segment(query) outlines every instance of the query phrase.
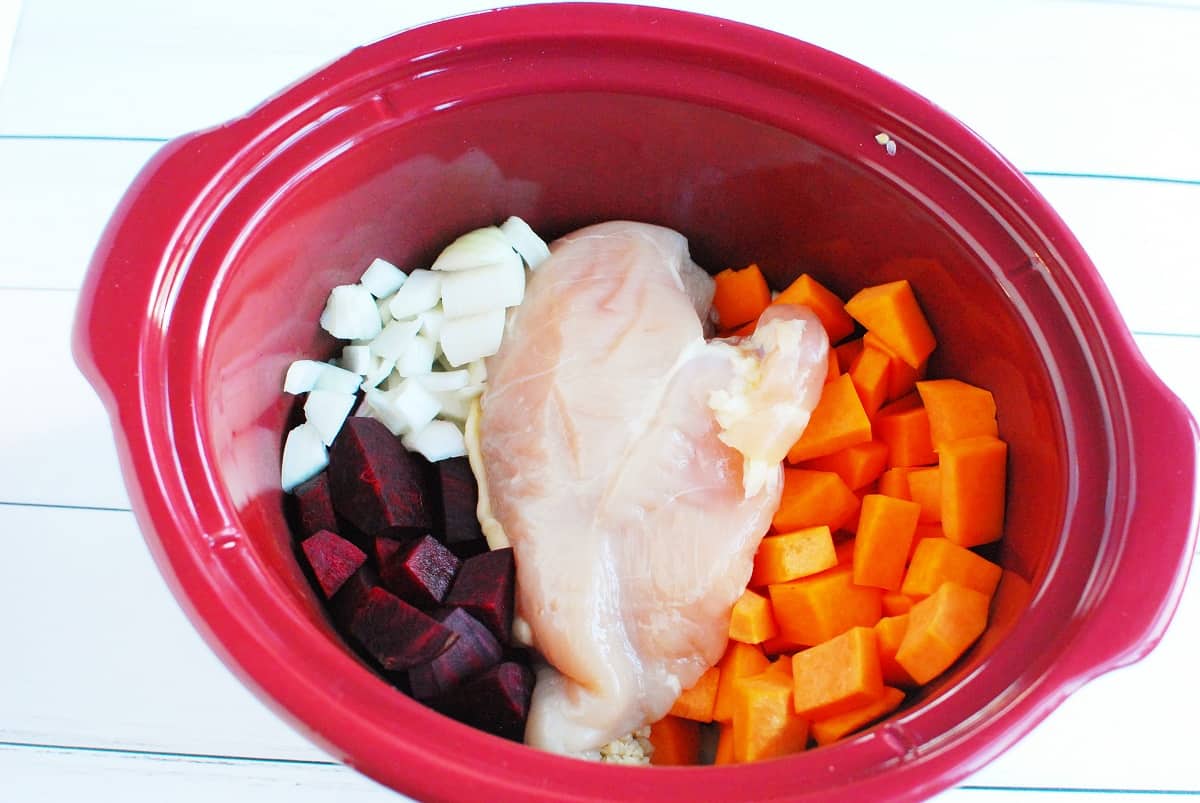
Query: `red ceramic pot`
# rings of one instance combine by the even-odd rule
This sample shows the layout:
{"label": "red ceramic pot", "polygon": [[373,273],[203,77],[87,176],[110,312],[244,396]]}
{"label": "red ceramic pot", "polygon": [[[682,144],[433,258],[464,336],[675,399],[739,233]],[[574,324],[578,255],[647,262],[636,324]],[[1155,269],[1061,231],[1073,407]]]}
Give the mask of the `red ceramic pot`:
{"label": "red ceramic pot", "polygon": [[[75,332],[75,356],[109,408],[135,512],[159,565],[192,620],[235,672],[297,727],[336,757],[414,798],[499,800],[916,799],[955,783],[1015,742],[1084,681],[1143,656],[1160,638],[1181,593],[1195,538],[1197,432],[1189,414],[1145,365],[1089,259],[1053,211],[1022,175],[970,131],[924,99],[853,62],[774,33],[692,14],[614,5],[542,5],[482,13],[407,31],[353,52],[235,121],[169,142],[136,178],[103,235],[84,286]],[[411,701],[368,672],[338,641],[294,559],[278,486],[280,448],[291,401],[279,391],[288,362],[333,351],[315,323],[330,287],[353,280],[376,255],[408,268],[425,264],[453,234],[521,214],[546,236],[612,217],[654,221],[685,232],[698,262],[715,270],[757,261],[777,289],[804,270],[841,293],[902,276],[912,281],[941,343],[930,373],[962,378],[994,390],[1010,455],[1007,537],[997,557],[1011,573],[990,633],[946,676],[888,721],[841,743],[781,760],[737,767],[650,770],[595,765],[546,754],[466,728]],[[898,143],[894,156],[874,140],[881,131]]]}

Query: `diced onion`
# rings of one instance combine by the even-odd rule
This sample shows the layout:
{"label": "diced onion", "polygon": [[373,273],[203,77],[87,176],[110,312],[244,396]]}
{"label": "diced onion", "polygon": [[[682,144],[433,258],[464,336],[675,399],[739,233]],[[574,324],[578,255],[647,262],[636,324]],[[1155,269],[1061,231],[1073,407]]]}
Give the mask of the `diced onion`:
{"label": "diced onion", "polygon": [[359,375],[365,375],[371,370],[373,362],[370,347],[366,345],[352,345],[343,347],[340,367]]}
{"label": "diced onion", "polygon": [[362,379],[360,387],[364,390],[371,388],[376,387],[386,380],[393,372],[395,363],[391,360],[380,358],[375,358],[375,363],[371,370]]}
{"label": "diced onion", "polygon": [[356,373],[334,365],[326,363],[324,369],[315,386],[315,390],[325,390],[343,393],[356,393],[362,378]]}
{"label": "diced onion", "polygon": [[394,319],[390,310],[390,303],[393,296],[387,296],[389,297],[377,299],[376,304],[379,313],[381,326],[385,326]]}
{"label": "diced onion", "polygon": [[508,218],[499,228],[510,244],[518,253],[531,270],[535,269],[551,255],[547,245],[522,218],[514,216]]}
{"label": "diced onion", "polygon": [[446,392],[459,390],[467,386],[469,381],[469,374],[467,370],[453,370],[432,372],[416,377],[420,384],[432,393]]}
{"label": "diced onion", "polygon": [[441,420],[433,420],[421,429],[403,436],[402,443],[408,449],[419,453],[432,462],[466,455],[466,447],[462,431],[452,422]]}
{"label": "diced onion", "polygon": [[394,435],[399,436],[407,430],[407,420],[402,413],[394,408],[388,393],[374,388],[366,389],[364,400],[366,407],[366,415],[380,421]]}
{"label": "diced onion", "polygon": [[313,477],[328,465],[328,452],[315,427],[307,422],[292,429],[286,437],[281,464],[281,483],[284,491],[290,491],[300,484]]}
{"label": "diced onion", "polygon": [[422,387],[419,382],[407,378],[396,390],[388,392],[389,402],[395,410],[404,417],[406,424],[405,431],[412,432],[424,427],[437,416],[441,409],[438,399]]}
{"label": "diced onion", "polygon": [[487,378],[487,371],[486,362],[482,359],[470,362],[467,366],[469,384],[483,384]]}
{"label": "diced onion", "polygon": [[330,295],[320,319],[320,325],[334,337],[350,340],[372,338],[379,334],[382,327],[374,298],[362,284],[336,286]]}
{"label": "diced onion", "polygon": [[328,364],[312,360],[297,360],[290,364],[287,370],[284,383],[284,391],[290,394],[298,394],[307,392],[313,389]]}
{"label": "diced onion", "polygon": [[460,318],[485,312],[498,308],[517,306],[523,299],[525,288],[525,272],[520,260],[511,250],[512,259],[506,262],[446,274],[442,280],[442,306],[446,319]]}
{"label": "diced onion", "polygon": [[332,444],[355,403],[356,395],[324,390],[314,390],[309,393],[304,405],[306,421],[316,429],[323,443],[327,446]]}
{"label": "diced onion", "polygon": [[401,320],[394,320],[388,324],[375,339],[371,341],[370,350],[376,356],[394,361],[398,359],[410,345],[420,328],[420,321],[415,318]]}
{"label": "diced onion", "polygon": [[385,260],[376,258],[363,274],[360,280],[361,284],[368,289],[375,298],[382,299],[395,293],[406,281],[406,274],[398,268]]}
{"label": "diced onion", "polygon": [[441,329],[445,316],[440,304],[439,306],[419,314],[418,319],[420,322],[420,334],[425,336],[436,342],[440,336]]}
{"label": "diced onion", "polygon": [[440,299],[441,283],[441,276],[430,271],[418,269],[411,272],[404,284],[392,297],[389,308],[392,315],[396,320],[410,318],[437,306]]}
{"label": "diced onion", "polygon": [[434,361],[436,349],[436,342],[428,337],[418,334],[411,340],[403,353],[397,358],[395,367],[398,374],[403,377],[410,377],[431,372]]}
{"label": "diced onion", "polygon": [[496,353],[499,349],[503,335],[505,322],[505,309],[494,309],[480,314],[459,318],[447,319],[443,324],[440,340],[440,345],[443,353],[452,367],[458,367]]}
{"label": "diced onion", "polygon": [[442,251],[432,265],[432,270],[437,271],[450,272],[475,269],[487,266],[510,263],[515,259],[519,264],[520,258],[514,250],[508,239],[498,227],[490,226],[471,231],[459,237]]}

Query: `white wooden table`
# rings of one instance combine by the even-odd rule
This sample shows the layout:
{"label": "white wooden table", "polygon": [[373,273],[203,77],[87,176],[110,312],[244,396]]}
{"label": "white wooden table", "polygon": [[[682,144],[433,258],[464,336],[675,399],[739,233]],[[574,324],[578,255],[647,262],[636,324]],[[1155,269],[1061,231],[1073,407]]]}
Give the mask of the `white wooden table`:
{"label": "white wooden table", "polygon": [[[69,324],[86,263],[104,221],[136,171],[167,138],[226,119],[357,44],[433,18],[477,9],[476,0],[348,0],[335,4],[317,0],[24,0],[0,97],[0,341],[8,344],[0,361],[0,731],[0,801],[384,801],[397,796],[334,762],[291,730],[236,682],[187,623],[148,557],[121,483],[106,416],[68,356]],[[781,30],[850,56],[913,87],[966,121],[1032,177],[1093,255],[1148,360],[1191,408],[1200,414],[1200,239],[1200,3],[1110,0],[940,4],[921,0],[804,4],[789,12],[781,0],[680,0],[664,3]],[[1087,685],[1014,749],[943,797],[944,801],[1132,799],[1157,795],[1200,795],[1200,752],[1197,748],[1200,584],[1192,582],[1166,640],[1147,660]],[[19,0],[0,0],[0,65],[6,54],[5,23]]]}

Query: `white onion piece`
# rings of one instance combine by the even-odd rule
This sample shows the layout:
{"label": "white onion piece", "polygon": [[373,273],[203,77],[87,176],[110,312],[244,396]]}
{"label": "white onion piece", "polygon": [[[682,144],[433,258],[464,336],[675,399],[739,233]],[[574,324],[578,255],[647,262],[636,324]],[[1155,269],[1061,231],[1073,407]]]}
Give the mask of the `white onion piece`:
{"label": "white onion piece", "polygon": [[300,484],[313,477],[328,465],[328,456],[326,448],[316,428],[311,423],[304,423],[292,429],[286,437],[281,464],[281,483],[284,491],[290,491]]}
{"label": "white onion piece", "polygon": [[386,325],[394,319],[390,310],[390,303],[393,296],[377,299],[376,304],[382,326],[386,327]]}
{"label": "white onion piece", "polygon": [[419,453],[432,462],[466,455],[466,448],[462,431],[454,424],[448,421],[434,420],[421,429],[403,436],[402,443],[408,449]]}
{"label": "white onion piece", "polygon": [[372,338],[379,334],[382,327],[373,296],[364,286],[355,284],[338,286],[332,290],[320,319],[320,326],[335,337],[348,340]]}
{"label": "white onion piece", "polygon": [[464,424],[469,416],[472,404],[472,400],[456,391],[434,393],[442,408],[439,414],[441,418]]}
{"label": "white onion piece", "polygon": [[487,369],[485,360],[481,359],[473,361],[465,367],[468,372],[468,384],[483,384],[487,379]]}
{"label": "white onion piece", "polygon": [[375,298],[382,299],[395,293],[404,283],[407,277],[405,273],[387,261],[376,258],[361,276],[360,283],[369,290]]}
{"label": "white onion piece", "polygon": [[376,387],[386,380],[393,372],[395,364],[393,360],[378,358],[374,358],[375,362],[371,370],[362,379],[360,386],[363,390]]}
{"label": "white onion piece", "polygon": [[432,393],[439,393],[459,390],[467,386],[469,380],[468,371],[461,370],[437,371],[415,377],[424,388]]}
{"label": "white onion piece", "polygon": [[340,367],[360,375],[365,375],[371,370],[373,361],[369,345],[352,345],[343,347]]}
{"label": "white onion piece", "polygon": [[366,389],[364,400],[367,409],[366,414],[382,423],[393,435],[398,436],[407,431],[408,422],[401,412],[395,409],[391,402],[389,394],[375,388]]}
{"label": "white onion piece", "polygon": [[284,382],[284,392],[291,394],[298,394],[307,392],[313,389],[326,368],[328,364],[312,360],[296,360],[290,364],[287,370]]}
{"label": "white onion piece", "polygon": [[442,408],[437,398],[426,390],[416,380],[406,379],[396,390],[388,392],[389,404],[403,416],[406,422],[406,431],[410,432],[419,430],[435,419]]}
{"label": "white onion piece", "polygon": [[378,357],[394,361],[407,350],[420,328],[420,320],[413,318],[403,320],[395,320],[389,323],[371,343],[370,348],[371,352]]}
{"label": "white onion piece", "polygon": [[420,323],[420,334],[425,336],[436,342],[439,338],[445,316],[440,304],[439,306],[421,313],[417,316]]}
{"label": "white onion piece", "polygon": [[353,394],[357,391],[361,378],[358,374],[340,367],[326,363],[323,372],[317,381],[314,389]]}
{"label": "white onion piece", "polygon": [[400,376],[409,377],[430,373],[433,368],[437,342],[425,336],[419,334],[410,341],[408,348],[399,357],[396,361],[396,371]]}
{"label": "white onion piece", "polygon": [[387,376],[377,387],[384,391],[396,390],[406,378],[401,376],[393,369]]}
{"label": "white onion piece", "polygon": [[355,403],[355,395],[323,390],[315,390],[309,393],[304,405],[305,420],[316,429],[323,443],[327,446],[332,444]]}
{"label": "white onion piece", "polygon": [[446,274],[442,281],[442,307],[447,320],[481,313],[494,309],[516,306],[522,301],[525,289],[525,271],[514,251],[513,259],[507,263],[491,265],[470,270],[464,270]]}
{"label": "white onion piece", "polygon": [[515,216],[511,216],[499,227],[511,246],[515,249],[530,269],[535,269],[550,256],[550,252],[548,246],[532,229],[524,220]]}
{"label": "white onion piece", "polygon": [[469,400],[481,396],[485,388],[483,384],[468,384],[456,392],[464,398]]}
{"label": "white onion piece", "polygon": [[471,362],[496,353],[499,349],[504,332],[505,320],[505,309],[494,309],[483,313],[461,318],[447,319],[443,324],[440,340],[441,349],[451,367],[459,367]]}
{"label": "white onion piece", "polygon": [[474,230],[459,237],[442,251],[432,265],[432,270],[437,271],[451,272],[476,269],[482,267],[500,264],[507,264],[515,260],[519,263],[520,259],[501,230],[494,226]]}
{"label": "white onion piece", "polygon": [[410,318],[437,306],[440,296],[441,275],[429,271],[417,269],[411,272],[404,284],[392,297],[389,306],[390,311],[395,320]]}

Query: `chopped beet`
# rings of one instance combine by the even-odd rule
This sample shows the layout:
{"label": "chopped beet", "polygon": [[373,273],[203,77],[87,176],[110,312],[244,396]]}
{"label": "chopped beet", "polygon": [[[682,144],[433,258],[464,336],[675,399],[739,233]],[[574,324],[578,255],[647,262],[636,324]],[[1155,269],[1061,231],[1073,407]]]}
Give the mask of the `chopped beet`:
{"label": "chopped beet", "polygon": [[450,690],[466,680],[501,662],[502,649],[490,631],[460,607],[435,612],[434,617],[460,637],[441,654],[430,662],[410,669],[408,675],[412,697],[423,700],[431,699]]}
{"label": "chopped beet", "polygon": [[335,623],[344,630],[348,629],[350,623],[360,608],[366,603],[368,592],[379,584],[377,572],[368,564],[364,564],[345,582],[337,593],[330,599],[329,608]]}
{"label": "chopped beet", "polygon": [[301,538],[306,538],[322,530],[327,530],[336,533],[340,532],[329,489],[328,475],[323,471],[295,488],[292,492],[296,499]]}
{"label": "chopped beet", "polygon": [[525,727],[534,680],[532,671],[519,663],[504,662],[468,681],[433,703],[435,708],[464,723],[514,741],[523,741]]}
{"label": "chopped beet", "polygon": [[368,590],[365,601],[357,607],[349,622],[349,630],[369,654],[376,659],[386,671],[405,669],[431,661],[451,645],[459,637],[451,629],[415,608],[382,588],[376,587]]}
{"label": "chopped beet", "polygon": [[381,584],[390,591],[405,600],[420,607],[431,607],[440,603],[445,597],[459,569],[460,561],[449,550],[430,535],[426,535],[400,547],[380,567]]}
{"label": "chopped beet", "polygon": [[432,521],[425,500],[427,495],[426,462],[418,455],[408,452],[383,424],[373,418],[357,416],[348,419],[330,449],[328,475],[335,510],[369,536],[414,529],[429,531]]}
{"label": "chopped beet", "polygon": [[396,539],[385,537],[376,537],[373,542],[373,549],[372,554],[376,568],[381,568],[390,561],[393,557],[403,546],[402,542]]}
{"label": "chopped beet", "polygon": [[335,531],[344,538],[350,541],[364,551],[369,553],[373,544],[373,539],[343,516],[337,514],[336,518],[338,526]]}
{"label": "chopped beet", "polygon": [[505,648],[502,660],[506,662],[516,662],[528,666],[533,665],[534,655],[532,648],[514,645],[511,645]]}
{"label": "chopped beet", "polygon": [[301,542],[301,547],[326,598],[331,598],[342,586],[366,561],[366,555],[352,543],[327,530],[322,530]]}
{"label": "chopped beet", "polygon": [[466,457],[457,457],[434,462],[433,467],[436,474],[440,500],[438,508],[440,531],[446,544],[451,545],[467,542],[483,540],[483,533],[477,517],[478,495],[478,485]]}
{"label": "chopped beet", "polygon": [[472,541],[458,542],[447,545],[451,552],[455,554],[460,560],[466,560],[489,551],[488,543],[484,538]]}
{"label": "chopped beet", "polygon": [[484,553],[464,561],[452,586],[444,601],[447,606],[461,607],[489,628],[502,644],[509,644],[512,624],[515,583],[515,567],[513,549],[505,548]]}

